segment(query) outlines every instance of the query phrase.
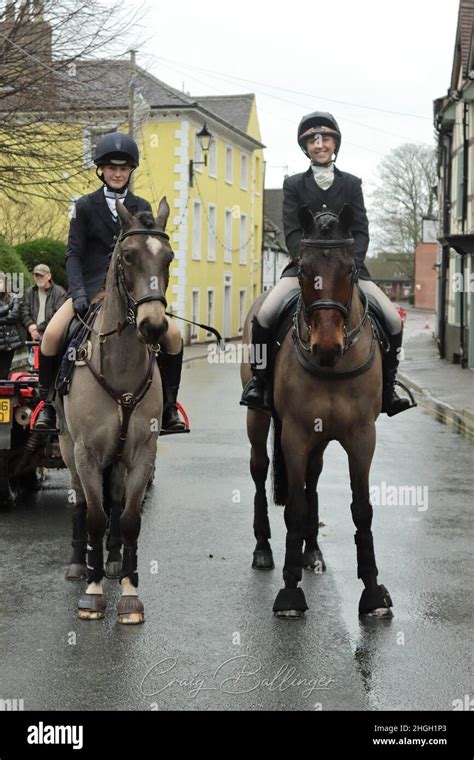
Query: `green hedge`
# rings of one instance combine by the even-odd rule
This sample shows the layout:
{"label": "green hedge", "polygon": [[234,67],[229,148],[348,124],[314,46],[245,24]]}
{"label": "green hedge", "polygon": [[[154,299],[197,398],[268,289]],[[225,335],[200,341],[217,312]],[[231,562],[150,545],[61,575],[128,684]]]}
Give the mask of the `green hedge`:
{"label": "green hedge", "polygon": [[30,272],[32,272],[35,266],[42,263],[48,265],[51,269],[53,281],[67,289],[67,279],[65,267],[65,260],[66,246],[63,242],[47,238],[42,238],[16,245],[15,249]]}
{"label": "green hedge", "polygon": [[[12,275],[10,288],[19,295],[23,295],[23,293],[32,283],[32,276],[24,262],[20,256],[15,250],[4,238],[0,237],[0,272]],[[22,275],[23,279],[22,283],[18,275]],[[22,292],[18,290],[23,285]]]}

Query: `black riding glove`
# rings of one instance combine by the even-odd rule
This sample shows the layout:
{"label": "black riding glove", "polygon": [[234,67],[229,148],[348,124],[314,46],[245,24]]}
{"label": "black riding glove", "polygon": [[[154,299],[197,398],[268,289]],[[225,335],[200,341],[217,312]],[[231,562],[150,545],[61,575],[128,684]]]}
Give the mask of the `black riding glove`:
{"label": "black riding glove", "polygon": [[74,298],[73,301],[73,305],[74,313],[82,317],[85,315],[89,307],[89,301],[86,295],[82,295]]}

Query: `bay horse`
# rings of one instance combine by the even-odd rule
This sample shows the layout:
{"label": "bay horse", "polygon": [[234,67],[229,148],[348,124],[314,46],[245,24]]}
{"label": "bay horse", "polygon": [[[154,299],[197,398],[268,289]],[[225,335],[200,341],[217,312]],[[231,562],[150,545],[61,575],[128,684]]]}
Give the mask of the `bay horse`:
{"label": "bay horse", "polygon": [[161,198],[156,219],[149,211],[133,216],[118,200],[116,205],[121,224],[121,231],[112,254],[106,279],[103,301],[89,335],[88,350],[78,356],[81,366],[75,367],[68,395],[64,396],[64,409],[58,409],[63,423],[59,440],[62,456],[70,472],[75,504],[73,520],[73,544],[77,562],[83,561],[85,544],[87,538],[87,589],[79,601],[79,617],[89,620],[103,619],[107,603],[103,591],[103,541],[108,521],[104,506],[108,503],[110,514],[110,531],[115,541],[115,556],[107,560],[120,560],[120,544],[124,545],[120,576],[122,595],[117,605],[118,623],[136,624],[144,622],[144,607],[138,595],[137,548],[144,495],[154,467],[163,406],[161,379],[156,359],[160,340],[168,329],[165,295],[169,280],[169,268],[174,255],[165,230],[170,211],[166,198]]}
{"label": "bay horse", "polygon": [[[277,595],[272,611],[280,618],[299,618],[308,608],[300,584],[303,567],[324,570],[324,561],[318,542],[319,513],[317,487],[323,464],[323,454],[330,441],[338,441],[348,454],[352,495],[351,513],[356,527],[357,571],[364,585],[358,613],[390,616],[392,603],[387,588],[378,584],[372,532],[372,508],[369,498],[369,475],[376,442],[375,422],[382,407],[382,377],[381,350],[363,292],[357,286],[358,270],[350,231],[353,219],[352,208],[346,204],[338,215],[324,210],[314,216],[306,205],[299,210],[299,219],[303,234],[297,261],[300,292],[292,329],[288,331],[275,358],[273,373],[273,394],[272,411],[247,409],[247,431],[251,446],[250,471],[256,487],[254,502],[254,533],[256,540],[253,567],[263,569],[274,568],[265,484],[269,466],[267,440],[272,416],[274,424],[273,478],[275,503],[285,506],[284,515],[287,532],[283,575],[285,587]],[[250,344],[251,321],[265,299],[263,293],[251,307],[244,326],[243,344]],[[244,386],[251,377],[250,363],[241,365],[241,379]]]}

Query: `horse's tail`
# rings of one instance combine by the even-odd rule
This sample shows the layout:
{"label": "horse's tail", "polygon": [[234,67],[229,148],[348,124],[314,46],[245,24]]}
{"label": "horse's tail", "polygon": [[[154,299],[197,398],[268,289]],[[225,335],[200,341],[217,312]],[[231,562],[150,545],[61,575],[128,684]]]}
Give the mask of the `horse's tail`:
{"label": "horse's tail", "polygon": [[275,504],[285,506],[288,494],[288,483],[286,465],[281,444],[281,439],[282,425],[280,419],[274,411],[273,418],[273,459],[272,463],[273,481],[273,496]]}

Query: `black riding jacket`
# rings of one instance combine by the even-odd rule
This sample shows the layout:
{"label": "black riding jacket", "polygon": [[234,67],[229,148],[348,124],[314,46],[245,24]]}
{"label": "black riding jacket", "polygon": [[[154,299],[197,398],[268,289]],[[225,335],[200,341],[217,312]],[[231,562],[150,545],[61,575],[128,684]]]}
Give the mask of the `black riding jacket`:
{"label": "black riding jacket", "polygon": [[286,244],[292,261],[282,273],[282,277],[297,276],[297,265],[293,263],[299,252],[299,245],[303,234],[298,217],[300,206],[307,205],[314,214],[321,211],[324,204],[328,210],[338,214],[346,202],[351,205],[354,213],[354,219],[351,230],[355,243],[355,256],[360,266],[360,279],[370,279],[369,273],[363,262],[369,245],[369,237],[368,220],[366,212],[360,179],[353,175],[342,171],[335,167],[334,180],[333,185],[327,190],[323,190],[316,184],[311,166],[306,172],[287,177],[284,181],[283,189],[284,193],[283,202],[283,222]]}
{"label": "black riding jacket", "polygon": [[[74,298],[85,295],[90,299],[94,297],[104,284],[111,254],[120,233],[120,220],[115,221],[108,206],[103,188],[80,198],[76,201],[70,224],[66,255],[66,268],[70,295]],[[136,214],[140,211],[152,211],[150,203],[128,191],[123,204],[131,214]]]}

